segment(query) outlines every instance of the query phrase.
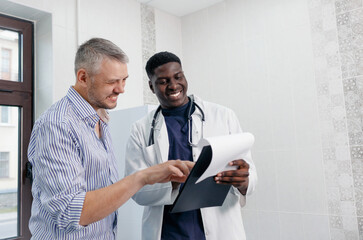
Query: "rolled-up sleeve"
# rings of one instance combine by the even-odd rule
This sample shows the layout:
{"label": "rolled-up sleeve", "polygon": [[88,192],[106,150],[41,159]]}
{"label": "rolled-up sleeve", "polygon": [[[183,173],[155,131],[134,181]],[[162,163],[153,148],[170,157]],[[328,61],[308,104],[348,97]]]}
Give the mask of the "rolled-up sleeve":
{"label": "rolled-up sleeve", "polygon": [[33,145],[34,151],[30,151],[35,155],[29,157],[33,166],[34,178],[33,193],[38,196],[40,206],[39,207],[43,214],[47,216],[49,221],[53,221],[53,224],[66,232],[72,232],[84,227],[79,225],[80,218],[86,193],[86,184],[84,178],[84,171],[80,155],[80,151],[74,138],[66,123],[46,121],[38,126],[37,133],[32,140],[36,143]]}

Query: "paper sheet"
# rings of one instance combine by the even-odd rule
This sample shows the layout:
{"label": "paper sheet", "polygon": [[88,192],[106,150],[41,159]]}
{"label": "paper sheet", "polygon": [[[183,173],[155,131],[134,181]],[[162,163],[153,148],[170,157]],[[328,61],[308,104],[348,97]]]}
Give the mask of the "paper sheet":
{"label": "paper sheet", "polygon": [[254,142],[254,136],[250,133],[241,133],[237,134],[213,137],[201,139],[197,146],[201,149],[206,145],[210,145],[212,149],[212,159],[210,164],[203,174],[196,182],[197,183],[211,176],[213,176],[220,172],[228,170],[232,170],[236,169],[236,166],[229,166],[228,163],[234,160],[239,159],[243,159],[248,161],[245,157],[249,152]]}

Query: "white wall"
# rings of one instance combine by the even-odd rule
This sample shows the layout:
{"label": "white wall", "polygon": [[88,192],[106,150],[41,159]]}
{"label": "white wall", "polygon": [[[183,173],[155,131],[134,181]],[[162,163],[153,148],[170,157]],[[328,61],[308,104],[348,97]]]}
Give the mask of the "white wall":
{"label": "white wall", "polygon": [[123,50],[129,56],[130,62],[128,65],[129,77],[127,81],[125,93],[120,95],[119,97],[117,109],[132,107],[143,105],[142,91],[143,87],[142,82],[142,71],[141,67],[142,63],[141,46],[141,34],[140,11],[140,4],[133,0],[110,0],[102,2],[102,4],[97,0],[82,0],[79,13],[79,32],[80,34],[79,43],[82,43],[92,37],[102,37],[111,40]]}
{"label": "white wall", "polygon": [[[363,235],[362,186],[361,181],[363,173],[357,169],[363,169],[362,154],[357,154],[362,148],[362,132],[355,127],[363,126],[353,109],[362,109],[362,104],[349,99],[362,99],[362,88],[353,86],[362,83],[362,60],[353,60],[350,46],[359,51],[355,41],[363,35],[355,30],[363,23],[361,2],[346,4],[333,1],[281,0],[228,0],[182,18],[182,29],[184,70],[189,83],[189,93],[194,93],[208,100],[222,104],[231,108],[237,113],[243,129],[253,133],[256,138],[253,154],[259,178],[259,183],[254,194],[247,199],[247,206],[242,210],[248,240],[282,239],[361,239]],[[344,53],[341,64],[339,50],[350,50]],[[348,80],[342,79],[341,69],[345,70]]]}
{"label": "white wall", "polygon": [[179,18],[164,12],[160,10],[155,9],[155,28],[156,48],[156,52],[167,51],[171,52],[182,58],[182,46],[181,23],[181,19]]}
{"label": "white wall", "polygon": [[[36,95],[42,95],[46,95],[46,101],[40,101],[44,100],[45,96],[39,98],[36,115],[37,117],[53,103],[63,97],[66,93],[69,87],[75,83],[74,69],[74,58],[78,45],[92,37],[101,37],[109,39],[119,46],[126,52],[130,59],[128,69],[130,77],[127,81],[126,92],[119,97],[117,109],[139,106],[143,104],[142,91],[142,66],[140,12],[140,4],[134,0],[108,0],[101,4],[95,0],[69,0],[61,1],[51,0],[47,1],[27,0],[14,0],[9,2],[19,4],[20,8],[24,7],[28,8],[26,14],[20,12],[17,16],[36,21],[36,26],[42,24],[50,24],[49,31],[39,33],[39,35],[48,34],[52,34],[47,39],[47,51],[37,51],[37,56],[46,55],[47,59],[37,64],[36,83]],[[43,21],[32,16],[28,13],[33,9],[37,13],[40,11],[51,14],[49,21]],[[39,76],[47,75],[47,82],[43,80],[40,84]],[[36,36],[36,41],[42,42],[41,36]],[[4,9],[4,14],[8,10]]]}

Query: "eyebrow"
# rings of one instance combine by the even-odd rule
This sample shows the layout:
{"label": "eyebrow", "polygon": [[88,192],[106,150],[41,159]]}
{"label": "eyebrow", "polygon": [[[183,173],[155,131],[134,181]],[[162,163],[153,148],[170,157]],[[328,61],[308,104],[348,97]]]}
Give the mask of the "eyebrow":
{"label": "eyebrow", "polygon": [[126,80],[129,76],[128,74],[126,77],[121,79],[117,78],[113,78],[106,81],[108,82],[114,82],[120,80]]}
{"label": "eyebrow", "polygon": [[[181,70],[181,71],[174,73],[173,76],[180,74],[184,74],[184,71]],[[161,77],[157,77],[156,80],[161,79],[167,78],[169,77],[163,76],[159,76]]]}

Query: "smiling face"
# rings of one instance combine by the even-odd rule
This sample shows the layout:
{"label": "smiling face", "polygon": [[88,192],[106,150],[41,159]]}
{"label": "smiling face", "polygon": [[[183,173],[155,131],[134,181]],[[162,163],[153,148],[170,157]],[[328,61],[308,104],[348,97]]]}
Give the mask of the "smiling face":
{"label": "smiling face", "polygon": [[82,96],[96,111],[100,108],[109,109],[115,108],[117,104],[118,95],[124,91],[126,80],[128,76],[127,65],[124,63],[114,60],[108,58],[104,58],[101,63],[99,70],[96,74],[90,76],[85,69],[81,69],[77,72],[77,76],[78,80],[75,86],[75,88]]}
{"label": "smiling face", "polygon": [[150,88],[154,94],[156,94],[162,108],[167,109],[173,108],[181,106],[185,104],[189,101],[187,95],[188,84],[184,75],[182,68],[180,64],[176,62],[170,62],[155,68],[154,73],[149,82]]}

